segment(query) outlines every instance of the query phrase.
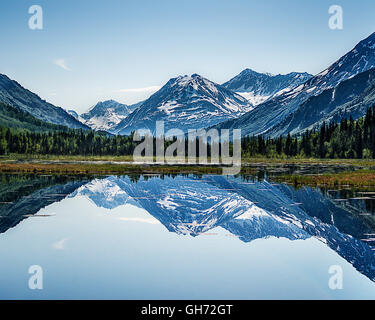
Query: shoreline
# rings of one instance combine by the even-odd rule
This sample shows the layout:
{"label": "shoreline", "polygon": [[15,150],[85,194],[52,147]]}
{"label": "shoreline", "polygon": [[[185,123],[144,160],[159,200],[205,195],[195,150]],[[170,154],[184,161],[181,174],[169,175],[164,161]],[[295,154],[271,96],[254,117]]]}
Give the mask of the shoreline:
{"label": "shoreline", "polygon": [[[133,155],[119,156],[102,156],[98,155],[96,156],[88,155],[90,156],[76,155],[39,155],[17,154],[11,154],[9,155],[4,155],[0,156],[0,164],[6,162],[40,162],[44,161],[59,162],[80,162],[84,163],[95,162],[129,164],[133,164]],[[326,158],[322,159],[318,158],[274,158],[258,157],[250,158],[242,157],[242,166],[261,164],[266,164],[285,165],[289,164],[306,165],[333,165],[337,164],[342,165],[348,165],[370,167],[375,167],[375,159],[330,159]],[[155,162],[155,156],[153,163],[146,163],[149,165],[160,165]],[[186,158],[186,163],[182,165],[189,165]],[[207,161],[210,161],[209,156]],[[201,163],[196,165],[202,165]]]}
{"label": "shoreline", "polygon": [[[256,175],[264,169],[271,169],[268,179],[273,182],[291,184],[297,187],[307,186],[316,187],[375,187],[375,160],[337,159],[283,159],[267,159],[256,158],[252,159],[245,159],[242,164],[240,175]],[[98,157],[89,157],[84,160],[80,157],[59,157],[46,159],[21,157],[17,159],[13,157],[0,157],[0,173],[7,174],[33,174],[44,175],[48,174],[63,175],[114,175],[137,174],[195,174],[199,175],[208,174],[222,174],[222,165],[182,164],[134,163],[130,161],[119,161],[121,157],[102,158]],[[317,168],[322,171],[317,173],[285,173],[281,169],[289,166],[301,166],[305,168]],[[341,169],[341,172],[323,172],[327,169]]]}

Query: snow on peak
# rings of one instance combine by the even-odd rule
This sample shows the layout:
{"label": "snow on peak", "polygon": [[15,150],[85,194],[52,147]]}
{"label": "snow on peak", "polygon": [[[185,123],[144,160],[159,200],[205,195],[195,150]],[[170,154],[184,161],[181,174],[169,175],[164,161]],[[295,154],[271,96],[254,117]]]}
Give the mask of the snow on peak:
{"label": "snow on peak", "polygon": [[311,74],[305,73],[292,72],[285,75],[280,74],[276,75],[269,73],[259,73],[250,69],[245,69],[240,74],[223,84],[223,86],[242,95],[244,97],[255,106],[260,104],[282,93],[290,90],[305,82],[313,76]]}
{"label": "snow on peak", "polygon": [[99,130],[110,131],[124,119],[134,110],[133,106],[129,106],[125,104],[122,104],[114,100],[106,100],[108,101],[99,102],[95,105],[89,109],[89,111],[85,113],[80,116],[84,123],[95,130]]}
{"label": "snow on peak", "polygon": [[144,104],[118,125],[117,132],[121,134],[128,134],[132,131],[139,129],[147,128],[153,131],[156,121],[165,121],[166,128],[178,128],[182,130],[206,128],[226,120],[237,117],[252,109],[252,105],[244,98],[228,89],[197,74],[183,75],[170,79],[162,88],[143,103]]}

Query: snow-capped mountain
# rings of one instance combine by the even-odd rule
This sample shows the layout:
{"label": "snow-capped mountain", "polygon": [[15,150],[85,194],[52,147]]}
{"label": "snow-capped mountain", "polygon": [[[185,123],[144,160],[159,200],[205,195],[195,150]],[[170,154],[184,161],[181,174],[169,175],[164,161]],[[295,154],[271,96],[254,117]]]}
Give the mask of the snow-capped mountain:
{"label": "snow-capped mountain", "polygon": [[124,119],[139,106],[139,104],[131,105],[125,105],[113,100],[106,100],[108,101],[99,102],[94,106],[87,112],[80,115],[80,117],[86,125],[95,130],[102,130],[110,132]]}
{"label": "snow-capped mountain", "polygon": [[294,72],[283,75],[282,74],[274,75],[267,73],[259,73],[249,69],[245,69],[238,75],[223,84],[223,86],[241,95],[250,101],[251,104],[255,106],[270,99],[276,95],[280,95],[281,93],[289,91],[310,79],[312,75],[305,73]]}
{"label": "snow-capped mountain", "polygon": [[71,115],[67,113],[64,109],[55,106],[43,100],[39,96],[24,88],[17,82],[2,74],[0,74],[0,101],[29,113],[39,119],[50,123],[67,126],[71,128],[80,128],[89,129],[88,127],[80,122]]}
{"label": "snow-capped mountain", "polygon": [[301,133],[308,129],[319,129],[323,122],[328,123],[332,122],[337,123],[344,119],[349,119],[350,115],[354,120],[363,117],[366,113],[368,108],[375,105],[375,69],[371,69],[342,82],[334,88],[327,89],[320,94],[316,96],[311,97],[305,102],[294,112],[289,115],[268,133],[273,136],[284,135],[288,133],[295,134]]}
{"label": "snow-capped mountain", "polygon": [[288,116],[294,112],[310,97],[317,95],[330,88],[334,88],[341,82],[363,72],[375,67],[375,33],[359,43],[356,47],[325,70],[294,89],[277,96],[261,104],[251,111],[237,119],[230,120],[224,123],[219,124],[216,128],[242,128],[242,135],[253,135],[264,134],[272,136],[269,132]]}
{"label": "snow-capped mountain", "polygon": [[186,75],[171,79],[158,91],[148,99],[130,115],[119,123],[114,131],[120,134],[128,134],[138,129],[149,129],[154,133],[156,121],[165,121],[165,130],[172,128],[180,129],[186,132],[189,129],[196,129],[205,128],[226,120],[235,118],[245,113],[252,108],[252,105],[243,97],[222,86],[196,74],[190,76]]}

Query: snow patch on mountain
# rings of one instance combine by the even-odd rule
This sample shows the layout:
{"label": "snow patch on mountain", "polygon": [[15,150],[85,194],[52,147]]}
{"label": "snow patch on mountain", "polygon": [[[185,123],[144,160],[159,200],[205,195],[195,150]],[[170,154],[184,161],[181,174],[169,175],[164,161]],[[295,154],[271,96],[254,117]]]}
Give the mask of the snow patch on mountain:
{"label": "snow patch on mountain", "polygon": [[271,96],[269,95],[254,95],[254,92],[235,92],[238,94],[242,96],[246,99],[254,106],[256,106],[268,100]]}

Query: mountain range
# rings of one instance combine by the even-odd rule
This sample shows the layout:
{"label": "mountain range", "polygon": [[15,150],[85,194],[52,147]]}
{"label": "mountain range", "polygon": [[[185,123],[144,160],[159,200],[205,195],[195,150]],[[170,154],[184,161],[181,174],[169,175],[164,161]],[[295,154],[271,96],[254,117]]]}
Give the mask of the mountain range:
{"label": "mountain range", "polygon": [[[221,86],[197,74],[181,76],[172,79],[163,87],[147,100],[131,106],[124,105],[112,100],[107,102],[100,103],[88,112],[79,116],[73,113],[77,119],[96,130],[106,130],[112,133],[123,134],[129,134],[137,129],[144,128],[154,131],[155,122],[163,120],[166,124],[166,131],[170,128],[179,128],[186,132],[189,129],[196,129],[209,126],[230,119],[234,119],[251,110],[259,103],[302,83],[312,76],[308,74],[295,72],[285,75],[274,75],[258,73],[247,68],[240,74]],[[137,112],[129,113],[142,106]],[[111,104],[117,104],[117,108],[111,107]]]}
{"label": "mountain range", "polygon": [[[299,86],[289,91],[275,97],[257,106],[257,108],[241,117],[219,124],[216,128],[242,128],[242,135],[257,135],[262,134],[274,137],[281,133],[286,131],[274,129],[287,117],[292,114],[296,115],[304,115],[297,112],[309,98],[320,94],[327,89],[335,88],[343,81],[351,78],[361,73],[369,70],[375,67],[375,33],[362,41],[352,50],[326,69]],[[298,128],[292,128],[298,131],[306,129],[300,125]]]}
{"label": "mountain range", "polygon": [[305,82],[313,76],[311,74],[294,72],[284,75],[280,74],[278,75],[274,75],[267,73],[259,73],[250,69],[245,69],[240,74],[223,84],[223,86],[245,97],[254,106],[258,105],[270,99],[275,96],[282,94],[283,92],[287,92]]}
{"label": "mountain range", "polygon": [[[80,115],[73,110],[66,111],[47,102],[4,75],[0,75],[0,102],[23,111],[44,122],[75,128],[93,129],[126,136],[137,129],[148,129],[154,132],[156,121],[164,121],[166,131],[172,128],[180,129],[185,132],[189,129],[196,129],[213,127],[219,129],[242,129],[242,135],[263,135],[275,137],[289,133],[298,134],[307,129],[317,128],[324,122],[339,121],[350,116],[356,119],[364,115],[367,108],[374,104],[374,76],[375,60],[375,33],[360,42],[350,51],[326,69],[315,76],[305,73],[294,72],[284,75],[275,75],[260,73],[247,69],[221,85],[211,81],[197,74],[180,76],[170,79],[161,89],[145,100],[133,105],[127,105],[111,100],[99,102],[88,111]],[[5,122],[11,122],[8,116]]]}
{"label": "mountain range", "polygon": [[[178,128],[184,131],[188,129],[205,128],[212,126],[219,129],[225,128],[242,130],[242,135],[257,135],[262,134],[273,137],[289,133],[298,134],[305,130],[319,127],[323,122],[338,121],[351,116],[356,119],[364,115],[367,108],[373,104],[372,89],[372,73],[371,69],[375,67],[375,33],[358,44],[349,52],[316,76],[305,73],[294,72],[284,75],[278,75],[264,74],[248,69],[221,85],[216,84],[196,74],[189,76],[182,76],[172,79],[161,89],[140,105],[135,111],[121,121],[111,132],[121,134],[127,134],[137,129],[146,128],[154,130],[155,122],[163,120],[167,129],[172,128]],[[238,94],[248,98],[247,103],[239,100]],[[229,90],[224,93],[223,88]],[[231,106],[235,100],[235,107]]]}

